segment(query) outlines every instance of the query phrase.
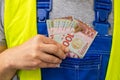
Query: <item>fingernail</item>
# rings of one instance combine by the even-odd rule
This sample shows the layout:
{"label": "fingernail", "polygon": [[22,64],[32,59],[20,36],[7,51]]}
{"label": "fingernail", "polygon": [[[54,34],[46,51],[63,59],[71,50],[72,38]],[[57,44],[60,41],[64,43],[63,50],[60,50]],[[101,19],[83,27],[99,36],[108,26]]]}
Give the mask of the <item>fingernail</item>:
{"label": "fingernail", "polygon": [[67,48],[69,47],[65,48],[65,52],[69,52],[69,48]]}
{"label": "fingernail", "polygon": [[59,68],[60,66],[60,65],[59,63],[58,65],[55,66]]}

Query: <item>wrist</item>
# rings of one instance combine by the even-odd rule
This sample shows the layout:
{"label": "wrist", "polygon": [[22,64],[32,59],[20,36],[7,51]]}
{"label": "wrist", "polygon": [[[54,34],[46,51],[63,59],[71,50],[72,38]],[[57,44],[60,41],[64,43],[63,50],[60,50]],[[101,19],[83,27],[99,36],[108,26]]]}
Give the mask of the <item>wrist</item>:
{"label": "wrist", "polygon": [[9,61],[10,60],[6,58],[9,56],[6,56],[6,55],[2,53],[1,55],[0,53],[0,76],[1,80],[10,80],[15,74],[17,70],[13,67],[13,64]]}
{"label": "wrist", "polygon": [[15,70],[13,61],[12,60],[11,58],[10,60],[10,56],[6,54],[10,54],[6,52],[8,51],[4,51],[4,52],[0,54],[0,64],[2,69],[5,70],[13,70],[14,69]]}

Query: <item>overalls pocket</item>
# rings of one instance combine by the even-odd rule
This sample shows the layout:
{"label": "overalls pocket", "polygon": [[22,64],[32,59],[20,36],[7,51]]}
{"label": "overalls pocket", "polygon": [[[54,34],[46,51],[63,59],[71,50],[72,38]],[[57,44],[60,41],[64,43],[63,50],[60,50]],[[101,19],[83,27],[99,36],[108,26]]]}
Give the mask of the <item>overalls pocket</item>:
{"label": "overalls pocket", "polygon": [[101,59],[99,55],[94,55],[90,56],[91,55],[87,56],[83,59],[80,59],[68,58],[64,60],[63,61],[60,66],[59,68],[50,68],[42,69],[42,76],[43,80],[98,80],[100,70],[99,66],[100,68],[100,63]]}

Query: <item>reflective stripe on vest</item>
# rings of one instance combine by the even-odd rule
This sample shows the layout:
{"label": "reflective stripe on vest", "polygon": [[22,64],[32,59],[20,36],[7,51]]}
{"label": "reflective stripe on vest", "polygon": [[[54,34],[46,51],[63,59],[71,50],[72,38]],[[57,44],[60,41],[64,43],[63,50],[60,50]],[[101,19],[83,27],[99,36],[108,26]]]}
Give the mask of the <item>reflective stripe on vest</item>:
{"label": "reflective stripe on vest", "polygon": [[[37,35],[37,31],[36,10],[36,0],[5,0],[4,21],[4,27],[6,39],[8,47],[9,48],[17,46],[23,43],[32,37],[36,35]],[[41,80],[41,74],[39,69],[37,70],[30,70],[32,71],[21,70],[18,72],[20,80]]]}

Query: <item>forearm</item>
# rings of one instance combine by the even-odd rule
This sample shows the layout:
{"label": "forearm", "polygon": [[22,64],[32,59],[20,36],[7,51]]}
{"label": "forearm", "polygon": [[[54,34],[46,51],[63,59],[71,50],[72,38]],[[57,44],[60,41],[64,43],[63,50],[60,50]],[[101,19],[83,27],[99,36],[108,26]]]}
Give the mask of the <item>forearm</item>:
{"label": "forearm", "polygon": [[0,69],[0,80],[11,80],[14,75],[15,75],[16,71],[15,69],[7,69],[3,67],[1,68]]}
{"label": "forearm", "polygon": [[11,78],[15,75],[16,71],[16,69],[14,69],[4,60],[6,59],[2,59],[5,57],[2,57],[1,53],[0,55],[0,80],[11,80]]}
{"label": "forearm", "polygon": [[[16,71],[16,69],[13,69],[9,63],[9,60],[8,62],[6,58],[3,54],[3,53],[0,53],[0,80],[11,80],[11,78],[15,75]],[[5,47],[1,47],[0,50],[2,52],[5,50]]]}

